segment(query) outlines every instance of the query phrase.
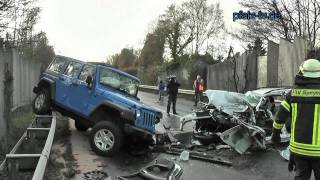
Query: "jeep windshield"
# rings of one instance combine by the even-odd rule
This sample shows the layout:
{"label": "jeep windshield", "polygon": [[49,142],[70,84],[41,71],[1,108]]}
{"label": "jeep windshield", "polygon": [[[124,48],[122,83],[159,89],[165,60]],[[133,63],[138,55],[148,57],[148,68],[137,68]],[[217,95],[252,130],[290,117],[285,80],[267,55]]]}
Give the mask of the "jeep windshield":
{"label": "jeep windshield", "polygon": [[140,82],[130,77],[108,68],[103,68],[105,67],[101,68],[100,73],[99,83],[103,85],[109,86],[113,88],[121,91],[132,96],[137,96],[138,87]]}

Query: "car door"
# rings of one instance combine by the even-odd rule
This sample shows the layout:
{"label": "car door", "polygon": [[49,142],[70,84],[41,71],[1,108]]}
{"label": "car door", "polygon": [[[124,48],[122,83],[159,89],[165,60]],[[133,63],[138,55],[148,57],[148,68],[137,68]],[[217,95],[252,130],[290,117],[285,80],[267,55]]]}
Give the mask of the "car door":
{"label": "car door", "polygon": [[56,98],[58,103],[62,106],[63,106],[71,110],[75,110],[72,106],[70,102],[70,97],[73,92],[72,91],[72,86],[73,84],[77,84],[77,77],[79,73],[82,66],[82,63],[71,61],[68,65],[64,72],[64,73],[61,74],[58,81],[59,82],[56,87],[57,87],[56,94],[57,98]]}
{"label": "car door", "polygon": [[[71,89],[72,93],[70,95],[70,104],[77,112],[82,114],[84,115],[88,115],[89,108],[92,103],[93,103],[94,99],[94,93],[93,95],[94,89],[94,85],[93,85],[95,81],[94,76],[95,78],[95,66],[87,64],[83,66],[76,83],[71,84]],[[86,79],[89,75],[93,77],[93,81],[91,87],[87,86]]]}
{"label": "car door", "polygon": [[46,74],[50,79],[54,80],[55,84],[55,88],[54,90],[53,97],[52,97],[55,102],[56,103],[58,104],[63,102],[63,98],[62,95],[65,90],[64,89],[64,85],[61,81],[61,77],[66,67],[69,63],[69,61],[64,58],[60,57],[56,57],[52,63],[50,65],[46,72]]}

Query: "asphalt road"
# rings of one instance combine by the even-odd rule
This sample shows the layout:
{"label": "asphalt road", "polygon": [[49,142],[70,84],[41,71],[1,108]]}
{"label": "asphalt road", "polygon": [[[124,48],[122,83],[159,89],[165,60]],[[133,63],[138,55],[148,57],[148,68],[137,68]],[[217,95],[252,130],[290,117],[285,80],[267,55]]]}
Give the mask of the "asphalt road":
{"label": "asphalt road", "polygon": [[[115,176],[120,175],[127,175],[135,172],[158,158],[164,158],[171,159],[182,167],[184,171],[183,176],[183,180],[267,180],[282,180],[293,179],[293,173],[289,173],[287,170],[287,163],[282,159],[277,151],[273,150],[265,152],[258,151],[240,155],[231,150],[220,151],[217,155],[233,162],[233,167],[228,167],[195,160],[190,160],[186,162],[181,162],[177,160],[177,156],[154,153],[147,153],[141,156],[132,156],[127,150],[131,148],[124,146],[123,150],[113,157],[101,157],[94,154],[90,149],[87,137],[89,132],[81,133],[76,131],[73,125],[73,121],[70,121],[72,134],[71,138],[73,153],[78,165],[78,170],[75,179],[83,179],[83,173],[94,170],[100,170],[108,173],[111,179],[116,179]],[[157,102],[157,95],[143,92],[139,92],[139,96],[145,104],[158,108],[163,112],[164,116],[162,123],[174,129],[179,128],[179,118],[189,113],[194,109],[193,102],[178,98],[177,107],[178,116],[172,116],[168,117],[166,114],[166,102],[162,105]],[[158,126],[159,131],[164,130],[159,127]],[[191,129],[192,125],[188,128]]]}

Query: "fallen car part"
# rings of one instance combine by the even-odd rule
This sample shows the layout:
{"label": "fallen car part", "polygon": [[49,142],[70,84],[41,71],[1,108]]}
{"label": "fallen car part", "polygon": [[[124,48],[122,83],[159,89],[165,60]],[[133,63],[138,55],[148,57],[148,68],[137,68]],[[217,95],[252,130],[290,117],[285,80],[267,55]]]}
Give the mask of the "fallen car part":
{"label": "fallen car part", "polygon": [[88,180],[111,180],[106,172],[104,172],[99,170],[95,170],[93,171],[87,172],[83,174],[83,179]]}
{"label": "fallen car part", "polygon": [[[212,155],[205,153],[198,152],[194,151],[189,151],[189,158],[192,159],[199,160],[216,164],[231,166],[232,166],[232,162],[225,160],[224,159],[215,157]],[[164,151],[165,153],[175,155],[180,155],[184,150],[185,149],[173,148],[169,148],[165,151]]]}
{"label": "fallen car part", "polygon": [[230,129],[223,132],[220,136],[223,142],[229,145],[235,149],[238,153],[242,154],[248,150],[251,146],[255,145],[260,148],[265,149],[266,149],[265,140],[265,133],[263,129],[257,126],[252,125],[244,122],[243,121],[239,121],[240,125],[234,127]]}
{"label": "fallen car part", "polygon": [[280,154],[285,160],[289,161],[290,157],[290,153],[289,146],[287,148],[281,151],[280,150]]}
{"label": "fallen car part", "polygon": [[210,132],[203,133],[195,132],[193,135],[195,139],[196,139],[204,145],[216,144],[217,143],[221,142],[219,135],[219,133],[208,133]]}
{"label": "fallen car part", "polygon": [[179,160],[184,161],[188,161],[189,159],[189,152],[185,150],[183,151],[182,151],[180,155]]}
{"label": "fallen car part", "polygon": [[179,165],[173,162],[166,159],[160,159],[155,161],[155,163],[142,169],[136,173],[132,174],[133,175],[121,176],[117,176],[118,179],[123,180],[150,180],[179,180],[182,178],[183,170]]}

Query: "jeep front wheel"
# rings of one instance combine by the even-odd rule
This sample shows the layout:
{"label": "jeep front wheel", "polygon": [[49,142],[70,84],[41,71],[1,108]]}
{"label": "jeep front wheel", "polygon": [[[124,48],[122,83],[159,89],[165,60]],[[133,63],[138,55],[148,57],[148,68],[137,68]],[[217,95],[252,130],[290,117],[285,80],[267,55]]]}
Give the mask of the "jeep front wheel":
{"label": "jeep front wheel", "polygon": [[118,125],[114,123],[106,121],[104,121],[96,124],[91,130],[89,139],[90,145],[93,151],[97,153],[98,155],[107,156],[111,156],[119,150],[122,145],[123,140],[123,136],[121,130]]}
{"label": "jeep front wheel", "polygon": [[46,89],[42,89],[37,93],[33,103],[33,110],[35,114],[44,115],[44,114],[48,114],[50,111],[50,98],[49,91]]}

